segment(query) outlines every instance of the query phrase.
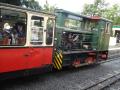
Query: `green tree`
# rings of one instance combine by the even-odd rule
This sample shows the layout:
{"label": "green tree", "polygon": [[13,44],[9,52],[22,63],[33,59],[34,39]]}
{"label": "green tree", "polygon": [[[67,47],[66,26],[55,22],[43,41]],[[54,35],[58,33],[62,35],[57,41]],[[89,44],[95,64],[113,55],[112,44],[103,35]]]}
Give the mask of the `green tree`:
{"label": "green tree", "polygon": [[107,9],[103,17],[107,18],[113,21],[114,24],[117,25],[119,24],[120,26],[120,6],[116,4],[114,5],[110,8]]}
{"label": "green tree", "polygon": [[41,10],[42,9],[40,5],[38,4],[40,3],[34,0],[22,0],[22,5],[23,5],[28,8],[36,10]]}
{"label": "green tree", "polygon": [[0,2],[5,3],[6,3],[18,6],[26,6],[24,7],[32,9],[37,10],[41,10],[41,7],[37,1],[33,0],[0,0]]}
{"label": "green tree", "polygon": [[98,16],[103,17],[109,19],[113,21],[113,24],[118,25],[120,25],[120,6],[116,4],[109,8],[107,7],[108,5],[109,4],[104,2],[106,1],[102,0],[95,0],[93,4],[85,4],[84,7],[82,14],[92,16]]}
{"label": "green tree", "polygon": [[22,5],[21,0],[0,0],[0,2],[10,4],[20,6]]}
{"label": "green tree", "polygon": [[55,6],[50,6],[47,0],[46,1],[46,2],[43,7],[43,11],[50,13],[54,13],[55,9],[56,9],[58,8],[54,5]]}
{"label": "green tree", "polygon": [[94,15],[102,16],[106,10],[106,6],[109,4],[104,2],[106,1],[102,0],[95,0],[93,4],[85,4],[84,7],[82,14],[88,15],[91,16],[96,16]]}

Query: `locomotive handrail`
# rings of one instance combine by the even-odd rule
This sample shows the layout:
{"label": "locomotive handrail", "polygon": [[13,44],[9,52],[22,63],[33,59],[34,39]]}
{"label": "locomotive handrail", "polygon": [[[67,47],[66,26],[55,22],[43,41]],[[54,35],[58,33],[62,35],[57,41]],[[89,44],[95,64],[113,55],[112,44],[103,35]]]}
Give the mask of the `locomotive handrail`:
{"label": "locomotive handrail", "polygon": [[87,34],[92,34],[92,32],[85,30],[85,31],[78,29],[80,30],[71,29],[69,28],[56,26],[56,28],[61,29],[63,29],[63,31],[74,32],[83,33],[87,33],[85,34],[89,33]]}
{"label": "locomotive handrail", "polygon": [[69,54],[80,53],[93,52],[97,51],[95,50],[87,50],[79,49],[79,51],[63,51],[63,54]]}

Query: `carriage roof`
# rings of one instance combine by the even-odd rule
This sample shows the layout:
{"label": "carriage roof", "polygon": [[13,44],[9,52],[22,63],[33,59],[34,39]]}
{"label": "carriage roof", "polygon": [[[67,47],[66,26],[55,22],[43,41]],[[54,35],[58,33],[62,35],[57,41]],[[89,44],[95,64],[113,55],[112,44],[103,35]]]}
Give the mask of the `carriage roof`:
{"label": "carriage roof", "polygon": [[55,14],[48,13],[41,10],[35,10],[31,9],[18,6],[8,4],[4,3],[0,3],[0,8],[4,8],[7,9],[11,8],[16,10],[16,9],[23,12],[29,12],[36,13],[40,13],[51,16],[55,16]]}

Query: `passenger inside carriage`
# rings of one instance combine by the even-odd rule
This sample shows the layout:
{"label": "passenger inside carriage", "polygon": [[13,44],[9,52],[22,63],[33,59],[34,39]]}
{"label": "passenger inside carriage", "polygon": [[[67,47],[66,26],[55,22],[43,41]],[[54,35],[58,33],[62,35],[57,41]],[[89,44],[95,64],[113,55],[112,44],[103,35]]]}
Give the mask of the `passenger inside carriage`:
{"label": "passenger inside carriage", "polygon": [[5,23],[4,24],[4,25],[2,33],[3,39],[3,45],[10,45],[11,39],[11,34],[10,36],[11,31],[11,27],[9,23],[7,22]]}
{"label": "passenger inside carriage", "polygon": [[[23,45],[25,42],[25,35],[26,37],[25,31],[26,33],[25,28],[25,24],[21,22],[17,22],[19,23],[16,23],[15,28],[15,30],[14,30],[16,34],[17,38],[17,41],[18,45]],[[14,32],[13,31],[13,33],[14,33]]]}
{"label": "passenger inside carriage", "polygon": [[17,23],[14,24],[16,25],[10,26],[9,23],[5,23],[4,26],[3,33],[2,31],[3,37],[3,43],[1,44],[6,45],[23,45],[25,42],[25,27],[24,29],[25,25],[25,24],[21,22],[17,22]]}
{"label": "passenger inside carriage", "polygon": [[27,17],[25,13],[21,12],[17,12],[13,10],[1,9],[0,10],[0,45],[3,46],[16,46],[25,45],[26,39],[25,41],[26,37],[26,21]]}

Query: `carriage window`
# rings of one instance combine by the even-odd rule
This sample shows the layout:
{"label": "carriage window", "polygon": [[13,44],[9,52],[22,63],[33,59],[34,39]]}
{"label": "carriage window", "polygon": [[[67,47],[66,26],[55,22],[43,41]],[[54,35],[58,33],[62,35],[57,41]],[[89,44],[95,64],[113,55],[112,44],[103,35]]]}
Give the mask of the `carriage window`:
{"label": "carriage window", "polygon": [[31,44],[36,45],[44,43],[43,42],[43,30],[44,18],[36,16],[32,16],[31,21]]}
{"label": "carriage window", "polygon": [[15,45],[16,46],[21,45],[25,45],[26,39],[26,16],[27,18],[26,13],[14,11],[13,10],[1,9],[0,10],[0,45],[9,46],[11,46]]}
{"label": "carriage window", "polygon": [[48,19],[47,24],[46,39],[46,43],[47,45],[51,45],[53,40],[53,32],[54,24],[54,20],[52,19]]}

